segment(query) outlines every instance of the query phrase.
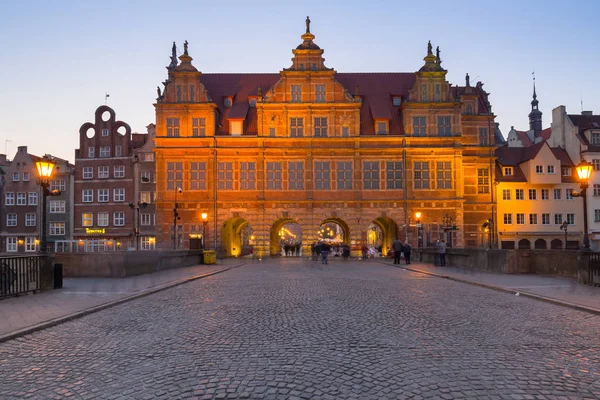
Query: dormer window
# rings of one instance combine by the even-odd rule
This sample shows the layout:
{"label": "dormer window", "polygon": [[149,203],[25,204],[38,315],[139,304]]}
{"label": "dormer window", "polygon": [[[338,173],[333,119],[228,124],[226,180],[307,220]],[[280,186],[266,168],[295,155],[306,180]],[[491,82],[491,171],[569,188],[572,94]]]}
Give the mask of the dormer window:
{"label": "dormer window", "polygon": [[252,98],[250,99],[249,100],[249,106],[251,107],[255,107],[256,105],[256,98]]}
{"label": "dormer window", "polygon": [[569,167],[563,167],[561,168],[562,176],[572,176],[571,168]]}
{"label": "dormer window", "polygon": [[600,145],[600,132],[592,132],[591,135],[591,144],[594,145]]}
{"label": "dormer window", "polygon": [[471,104],[467,104],[465,112],[465,114],[469,115],[473,114],[473,106]]}
{"label": "dormer window", "polygon": [[393,97],[393,105],[396,106],[401,106],[402,101],[401,97],[397,96]]}
{"label": "dormer window", "polygon": [[377,134],[380,135],[384,135],[388,134],[388,122],[386,121],[377,121],[376,125],[377,127]]}
{"label": "dormer window", "polygon": [[243,124],[243,120],[234,120],[230,121],[230,134],[233,135],[241,135],[242,133]]}
{"label": "dormer window", "polygon": [[503,172],[504,172],[504,176],[513,176],[513,168],[511,167],[504,167]]}
{"label": "dormer window", "polygon": [[226,108],[230,108],[232,105],[232,98],[230,97],[226,97],[224,101],[224,104]]}

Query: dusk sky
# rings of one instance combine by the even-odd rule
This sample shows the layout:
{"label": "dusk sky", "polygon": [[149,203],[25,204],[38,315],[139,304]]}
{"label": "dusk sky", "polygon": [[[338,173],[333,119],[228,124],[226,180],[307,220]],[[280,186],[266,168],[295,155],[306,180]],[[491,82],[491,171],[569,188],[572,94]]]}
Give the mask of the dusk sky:
{"label": "dusk sky", "polygon": [[26,145],[31,153],[38,155],[49,153],[74,162],[74,151],[79,145],[79,126],[93,119],[95,109],[104,103],[105,92],[110,94],[108,104],[116,111],[117,119],[127,122],[134,132],[146,132],[145,126],[153,122],[156,87],[166,78],[172,42],[176,40],[180,54],[186,39],[195,66],[202,72],[277,72],[291,65],[292,49],[301,43],[300,35],[304,33],[306,15],[310,16],[315,41],[325,52],[326,65],[340,72],[415,72],[422,66],[428,40],[439,47],[449,83],[464,85],[465,73],[469,73],[473,84],[481,79],[505,137],[512,126],[527,131],[534,69],[544,127],[550,127],[552,108],[565,104],[569,113],[580,113],[582,100],[584,109],[600,114],[600,80],[597,74],[600,64],[600,26],[594,21],[600,10],[599,1],[426,1],[421,2],[379,1],[207,1],[47,1],[21,0],[0,4],[0,35],[2,90],[0,98],[0,144],[12,160],[18,146]]}

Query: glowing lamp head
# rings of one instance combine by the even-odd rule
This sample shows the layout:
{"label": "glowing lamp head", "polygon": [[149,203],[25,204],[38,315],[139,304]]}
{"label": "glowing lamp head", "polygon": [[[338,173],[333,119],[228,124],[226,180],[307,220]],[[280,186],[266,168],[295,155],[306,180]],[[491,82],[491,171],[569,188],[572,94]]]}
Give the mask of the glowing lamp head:
{"label": "glowing lamp head", "polygon": [[35,162],[36,167],[38,176],[42,181],[47,182],[52,176],[54,169],[55,165],[56,165],[54,161],[46,157],[45,157]]}
{"label": "glowing lamp head", "polygon": [[201,213],[201,217],[203,221],[206,221],[208,217],[208,214],[206,212],[202,212],[204,213]]}
{"label": "glowing lamp head", "polygon": [[583,160],[576,166],[576,169],[579,180],[583,183],[587,183],[589,180],[591,176],[593,168],[593,166],[590,162]]}
{"label": "glowing lamp head", "polygon": [[422,215],[422,213],[420,212],[416,212],[415,215],[417,219],[420,219]]}

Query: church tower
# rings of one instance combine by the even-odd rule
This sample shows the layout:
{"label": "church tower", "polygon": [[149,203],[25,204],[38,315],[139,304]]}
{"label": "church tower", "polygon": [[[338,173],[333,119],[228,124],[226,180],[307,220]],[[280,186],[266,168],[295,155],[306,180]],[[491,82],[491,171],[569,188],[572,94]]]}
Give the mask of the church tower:
{"label": "church tower", "polygon": [[530,130],[533,130],[536,134],[542,130],[542,112],[538,108],[538,103],[535,86],[535,81],[534,79],[533,94],[533,99],[531,103],[532,109],[529,115]]}

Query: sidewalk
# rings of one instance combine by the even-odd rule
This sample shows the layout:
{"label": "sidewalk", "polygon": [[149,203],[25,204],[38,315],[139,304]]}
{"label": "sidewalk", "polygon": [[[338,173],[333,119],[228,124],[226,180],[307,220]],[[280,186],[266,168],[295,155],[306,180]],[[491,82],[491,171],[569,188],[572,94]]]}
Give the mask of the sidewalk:
{"label": "sidewalk", "polygon": [[30,295],[0,300],[0,342],[12,336],[39,329],[49,324],[57,323],[76,316],[80,313],[86,313],[96,308],[102,308],[116,302],[122,302],[128,298],[148,294],[208,275],[218,273],[243,264],[245,260],[235,259],[225,259],[222,264],[218,259],[219,264],[193,266],[161,271],[155,273],[125,278],[64,278],[63,288]]}
{"label": "sidewalk", "polygon": [[384,262],[393,266],[444,278],[494,289],[547,301],[600,314],[600,288],[579,283],[574,279],[560,277],[517,274],[499,274],[476,271],[455,267],[436,267],[431,264],[417,263],[394,265],[391,259]]}

